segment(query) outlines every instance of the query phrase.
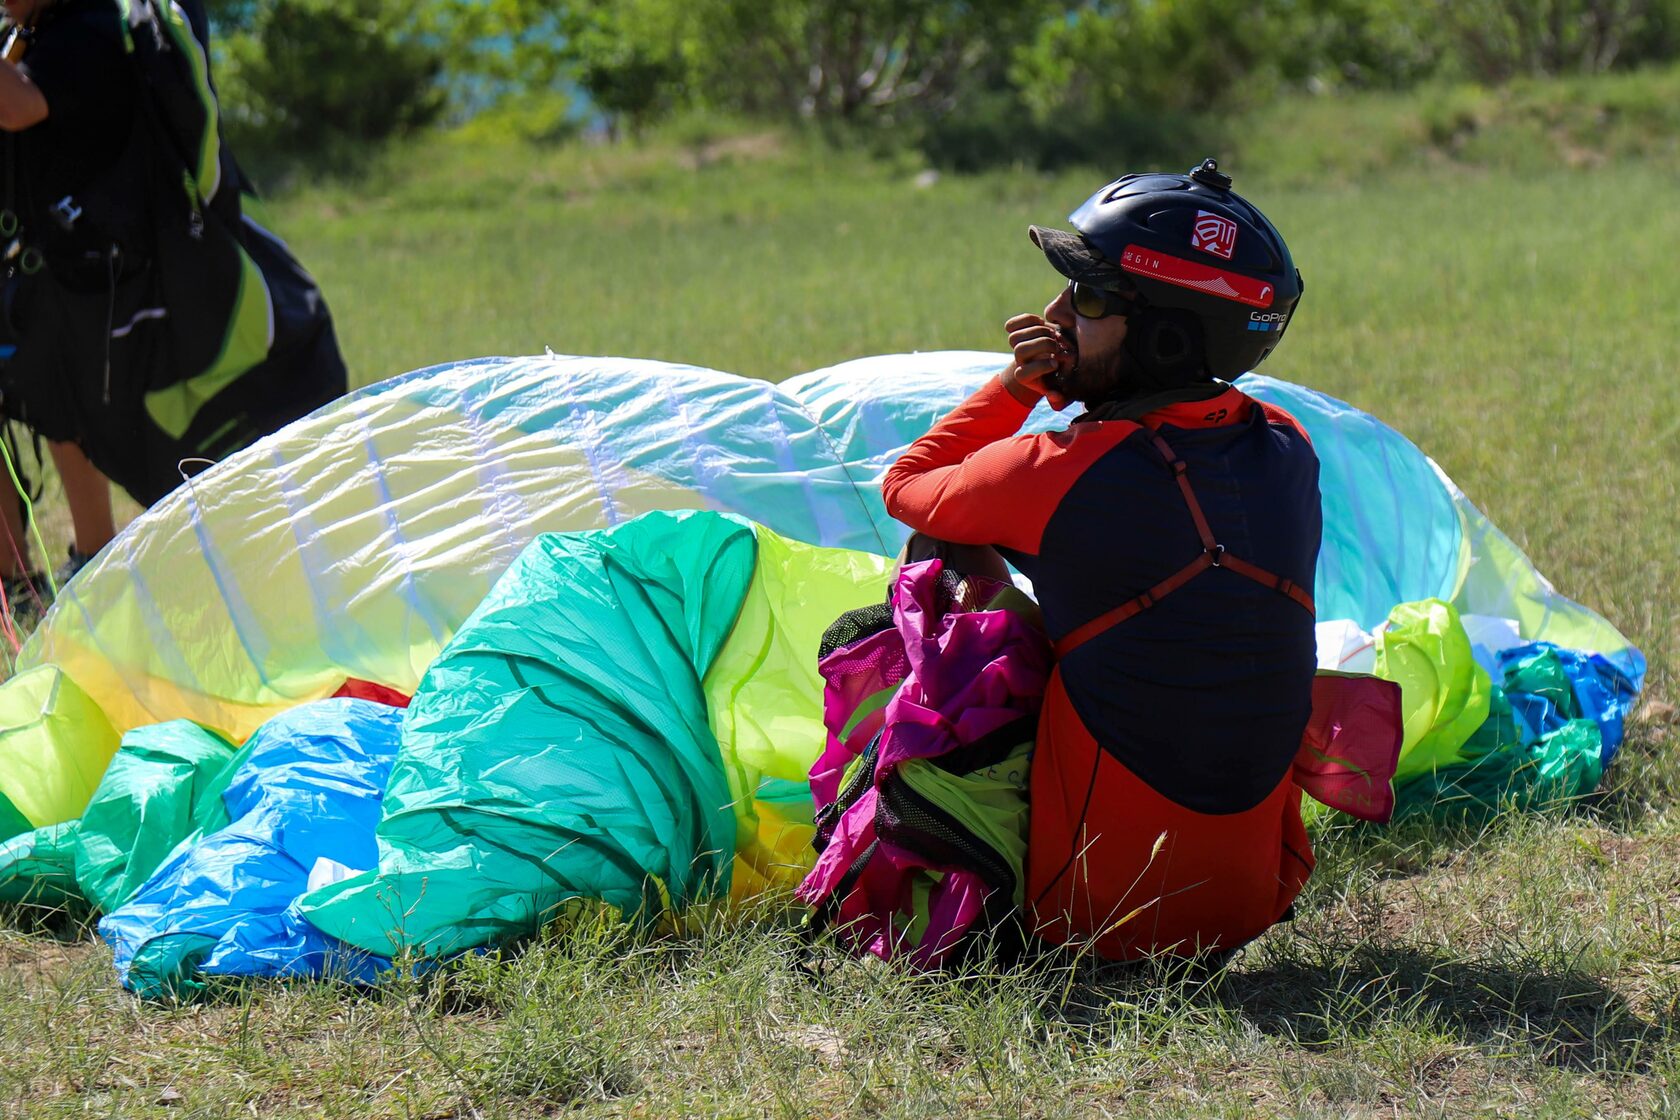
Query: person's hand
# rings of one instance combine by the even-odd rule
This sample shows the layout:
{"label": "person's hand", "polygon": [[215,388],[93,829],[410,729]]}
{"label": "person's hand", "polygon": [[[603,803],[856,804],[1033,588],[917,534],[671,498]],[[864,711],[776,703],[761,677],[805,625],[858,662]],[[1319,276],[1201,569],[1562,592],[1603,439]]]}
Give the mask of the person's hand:
{"label": "person's hand", "polygon": [[1005,323],[1014,360],[1001,376],[1006,389],[1023,404],[1034,405],[1041,396],[1058,412],[1071,402],[1058,387],[1056,375],[1073,367],[1074,359],[1058,327],[1038,314],[1020,314]]}

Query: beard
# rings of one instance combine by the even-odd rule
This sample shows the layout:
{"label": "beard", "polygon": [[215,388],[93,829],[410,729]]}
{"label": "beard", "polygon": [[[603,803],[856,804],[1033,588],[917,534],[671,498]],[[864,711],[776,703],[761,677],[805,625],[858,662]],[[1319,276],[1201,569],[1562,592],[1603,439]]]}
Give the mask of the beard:
{"label": "beard", "polygon": [[1125,373],[1126,358],[1122,346],[1101,352],[1082,352],[1071,332],[1064,330],[1062,334],[1067,347],[1074,357],[1074,364],[1070,369],[1053,375],[1056,388],[1070,399],[1089,405],[1132,395],[1129,387],[1131,380]]}

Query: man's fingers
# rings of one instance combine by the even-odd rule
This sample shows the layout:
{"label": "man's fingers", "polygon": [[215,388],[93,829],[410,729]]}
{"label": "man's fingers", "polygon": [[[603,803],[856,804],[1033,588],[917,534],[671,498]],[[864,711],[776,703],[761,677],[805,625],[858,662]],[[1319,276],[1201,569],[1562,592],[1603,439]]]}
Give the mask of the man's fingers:
{"label": "man's fingers", "polygon": [[1058,370],[1060,363],[1052,358],[1039,359],[1022,362],[1017,358],[1018,379],[1027,383],[1033,383]]}
{"label": "man's fingers", "polygon": [[1068,360],[1070,351],[1061,329],[1039,314],[1021,314],[1010,318],[1005,325],[1015,361],[1015,381],[1030,391],[1043,395],[1059,408],[1066,407],[1067,399],[1046,384],[1045,379],[1059,372]]}
{"label": "man's fingers", "polygon": [[1065,343],[1059,332],[1051,328],[1032,328],[1010,334],[1009,341],[1010,347],[1018,352],[1025,346],[1035,345],[1065,348]]}
{"label": "man's fingers", "polygon": [[1017,361],[1023,361],[1054,356],[1065,351],[1065,347],[1056,339],[1041,337],[1018,342],[1012,341],[1012,348]]}

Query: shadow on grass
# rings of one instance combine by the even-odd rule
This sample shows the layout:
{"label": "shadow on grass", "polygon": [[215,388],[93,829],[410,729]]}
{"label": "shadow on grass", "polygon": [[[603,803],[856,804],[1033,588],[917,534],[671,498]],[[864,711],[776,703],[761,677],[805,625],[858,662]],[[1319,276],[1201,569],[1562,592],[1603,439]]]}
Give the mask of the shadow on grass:
{"label": "shadow on grass", "polygon": [[1596,792],[1543,805],[1493,808],[1442,809],[1440,815],[1415,814],[1386,824],[1371,824],[1346,818],[1329,821],[1315,831],[1314,846],[1322,853],[1331,853],[1339,866],[1362,869],[1378,879],[1403,878],[1427,872],[1442,863],[1506,841],[1510,827],[1524,827],[1538,820],[1595,826],[1627,835],[1680,808],[1680,751],[1675,750],[1675,733],[1664,725],[1633,724],[1614,763]]}
{"label": "shadow on grass", "polygon": [[1321,961],[1282,961],[1251,972],[1232,972],[1210,990],[1211,997],[1242,1014],[1262,1030],[1314,1047],[1364,1035],[1396,1020],[1422,1023],[1470,1043],[1499,1048],[1522,1047],[1544,1064],[1581,1071],[1642,1072],[1654,1048],[1674,1035],[1673,1025],[1644,1020],[1622,997],[1585,972],[1540,962],[1463,960],[1414,948],[1350,946]]}
{"label": "shadow on grass", "polygon": [[1200,1011],[1234,1015],[1263,1033],[1309,1049],[1349,1045],[1396,1030],[1410,1030],[1577,1072],[1647,1073],[1656,1053],[1680,1036],[1673,1023],[1643,1018],[1626,999],[1568,961],[1518,957],[1506,961],[1458,957],[1449,951],[1368,943],[1287,940],[1253,945],[1228,966],[1177,961],[1083,967],[1084,978],[1070,987],[1059,1016],[1070,1023],[1095,1022],[1105,1009],[1155,995],[1175,1014]]}
{"label": "shadow on grass", "polygon": [[98,916],[83,904],[67,902],[57,898],[41,901],[26,899],[0,901],[0,929],[64,944],[86,941],[96,936]]}

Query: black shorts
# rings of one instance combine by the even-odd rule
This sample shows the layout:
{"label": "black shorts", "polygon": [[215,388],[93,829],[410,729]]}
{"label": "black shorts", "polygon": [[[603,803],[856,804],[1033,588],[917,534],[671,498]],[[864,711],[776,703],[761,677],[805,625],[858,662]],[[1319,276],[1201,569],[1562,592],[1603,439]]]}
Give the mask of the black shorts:
{"label": "black shorts", "polygon": [[150,269],[142,267],[97,291],[64,284],[44,273],[14,282],[8,301],[11,356],[0,363],[0,414],[25,424],[48,440],[77,443],[95,466],[142,504],[150,505],[205,465],[182,462],[193,459],[219,460],[343,394],[347,378],[330,317],[322,313],[312,330],[290,335],[265,358],[204,403],[178,438],[160,429],[145,409],[145,397],[151,386],[173,383],[167,315]]}

